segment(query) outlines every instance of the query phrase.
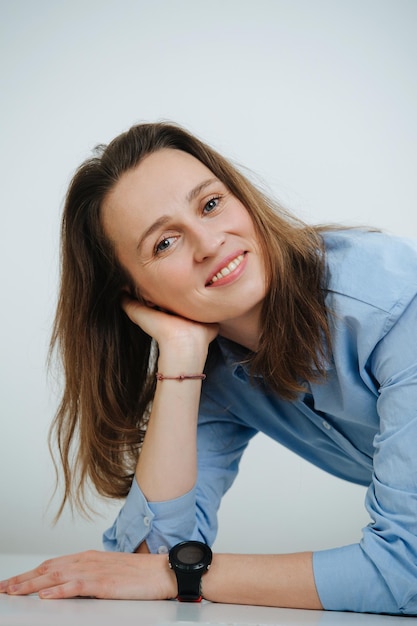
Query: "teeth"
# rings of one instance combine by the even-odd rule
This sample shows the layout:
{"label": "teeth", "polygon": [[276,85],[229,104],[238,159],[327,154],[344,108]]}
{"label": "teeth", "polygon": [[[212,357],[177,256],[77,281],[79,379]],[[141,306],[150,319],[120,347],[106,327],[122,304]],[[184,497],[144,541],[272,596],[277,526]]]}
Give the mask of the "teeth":
{"label": "teeth", "polygon": [[210,282],[213,283],[225,276],[226,276],[239,266],[242,261],[244,257],[243,253],[233,260],[225,267],[220,270],[216,275],[214,275]]}

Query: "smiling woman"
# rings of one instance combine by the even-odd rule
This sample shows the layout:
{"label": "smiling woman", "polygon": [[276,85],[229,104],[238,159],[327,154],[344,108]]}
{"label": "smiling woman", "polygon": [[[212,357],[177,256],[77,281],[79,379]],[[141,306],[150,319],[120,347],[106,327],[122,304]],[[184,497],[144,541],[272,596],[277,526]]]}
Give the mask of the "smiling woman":
{"label": "smiling woman", "polygon": [[[265,296],[265,280],[255,228],[248,212],[240,201],[230,193],[224,183],[213,177],[207,167],[189,153],[173,149],[161,149],[145,158],[134,168],[125,173],[103,202],[102,221],[105,234],[111,242],[119,262],[135,287],[135,291],[147,304],[202,323],[217,323],[221,334],[228,335],[227,327],[235,328],[235,318],[245,317],[247,327],[242,337],[254,335],[258,327],[259,306]],[[163,171],[163,184],[159,183]]]}
{"label": "smiling woman", "polygon": [[[417,519],[415,514],[417,463],[413,444],[416,438],[417,366],[415,329],[417,316],[417,242],[353,229],[307,226],[267,198],[222,156],[181,128],[171,124],[146,124],[133,127],[80,167],[68,191],[62,226],[62,282],[52,342],[62,356],[66,387],[50,436],[58,441],[66,489],[60,512],[68,500],[85,507],[84,486],[90,480],[101,495],[127,498],[118,518],[104,536],[104,546],[116,554],[88,552],[49,561],[33,571],[3,582],[0,590],[15,594],[39,592],[42,597],[70,597],[76,595],[146,599],[202,599],[231,603],[373,612],[417,614]],[[321,552],[262,556],[214,554],[208,548],[216,536],[219,503],[237,475],[241,455],[254,434],[261,431],[331,474],[368,487],[366,506],[371,518],[360,543]]]}

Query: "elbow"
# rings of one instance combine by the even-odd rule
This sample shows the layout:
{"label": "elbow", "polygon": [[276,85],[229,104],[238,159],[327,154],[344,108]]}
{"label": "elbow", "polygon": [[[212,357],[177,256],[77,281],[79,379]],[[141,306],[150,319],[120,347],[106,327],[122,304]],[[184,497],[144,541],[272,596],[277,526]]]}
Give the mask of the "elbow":
{"label": "elbow", "polygon": [[397,535],[395,541],[388,541],[379,534],[372,531],[365,534],[362,543],[362,548],[378,573],[378,578],[380,582],[380,598],[382,610],[378,612],[400,615],[417,616],[417,554],[414,537],[412,546]]}

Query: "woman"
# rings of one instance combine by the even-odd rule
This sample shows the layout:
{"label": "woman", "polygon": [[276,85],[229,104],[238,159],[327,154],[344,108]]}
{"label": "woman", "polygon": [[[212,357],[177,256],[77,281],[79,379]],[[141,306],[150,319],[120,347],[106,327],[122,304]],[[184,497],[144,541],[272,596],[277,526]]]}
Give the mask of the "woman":
{"label": "woman", "polygon": [[275,206],[222,157],[181,128],[167,124],[145,124],[134,127],[80,167],[69,189],[64,214],[62,234],[62,282],[53,340],[60,348],[65,371],[66,389],[54,425],[64,470],[66,499],[84,506],[84,485],[90,480],[103,496],[128,497],[118,517],[103,539],[108,553],[90,552],[50,560],[32,572],[2,583],[1,590],[16,594],[39,592],[42,597],[98,596],[119,598],[162,599],[178,596],[177,580],[165,554],[180,541],[195,540],[211,545],[216,533],[216,515],[222,496],[232,483],[242,454],[252,436],[261,430],[320,467],[344,479],[368,486],[366,505],[371,519],[359,544],[319,552],[282,555],[214,555],[210,569],[202,577],[203,597],[213,601],[303,608],[417,614],[417,469],[416,440],[417,372],[416,329],[417,309],[417,243],[373,232],[308,227]]}

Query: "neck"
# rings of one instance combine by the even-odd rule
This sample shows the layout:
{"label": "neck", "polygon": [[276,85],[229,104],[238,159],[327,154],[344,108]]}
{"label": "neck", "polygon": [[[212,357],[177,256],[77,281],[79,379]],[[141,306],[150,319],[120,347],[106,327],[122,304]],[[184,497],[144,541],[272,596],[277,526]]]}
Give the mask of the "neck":
{"label": "neck", "polygon": [[220,324],[219,331],[219,335],[220,335],[254,352],[256,352],[258,348],[260,333],[260,310],[257,310],[250,315],[224,322]]}

